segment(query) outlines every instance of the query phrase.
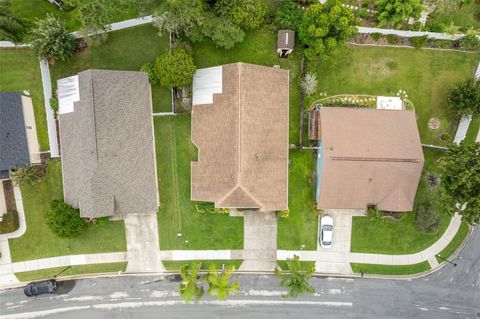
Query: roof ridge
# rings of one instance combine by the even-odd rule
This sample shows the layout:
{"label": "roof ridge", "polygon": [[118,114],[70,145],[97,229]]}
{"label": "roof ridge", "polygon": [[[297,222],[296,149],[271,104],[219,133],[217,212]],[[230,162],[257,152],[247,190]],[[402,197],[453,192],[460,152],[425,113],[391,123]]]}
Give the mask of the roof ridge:
{"label": "roof ridge", "polygon": [[226,201],[236,190],[239,190],[243,192],[244,194],[248,196],[251,201],[252,201],[259,206],[257,207],[263,207],[259,201],[255,198],[239,183],[237,183],[222,199],[218,201],[219,206],[223,206],[222,203]]}

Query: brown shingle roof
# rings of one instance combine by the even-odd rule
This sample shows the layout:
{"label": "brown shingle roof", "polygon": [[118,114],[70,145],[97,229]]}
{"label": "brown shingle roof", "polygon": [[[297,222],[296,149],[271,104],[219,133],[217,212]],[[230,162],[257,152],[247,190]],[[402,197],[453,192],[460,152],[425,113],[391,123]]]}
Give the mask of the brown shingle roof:
{"label": "brown shingle roof", "polygon": [[151,114],[152,110],[150,85],[146,74],[141,72],[98,70],[88,70],[78,74],[80,100],[74,103],[74,111],[70,113],[60,114],[61,147],[65,202],[79,209],[82,217],[92,218],[117,214],[157,211],[159,204],[154,149],[153,126]]}
{"label": "brown shingle roof", "polygon": [[320,209],[348,208],[353,209],[364,209],[370,204],[376,204],[380,210],[391,211],[411,211],[424,161],[423,154],[414,111],[399,111],[356,108],[326,107],[320,110],[322,138],[323,165],[318,203]]}
{"label": "brown shingle roof", "polygon": [[273,211],[286,209],[288,205],[288,104],[288,71],[255,65],[240,63],[222,65],[222,94],[213,94],[213,104],[192,105],[192,141],[199,149],[197,162],[192,162],[192,200],[215,202],[216,207],[237,208],[257,208],[261,211]]}

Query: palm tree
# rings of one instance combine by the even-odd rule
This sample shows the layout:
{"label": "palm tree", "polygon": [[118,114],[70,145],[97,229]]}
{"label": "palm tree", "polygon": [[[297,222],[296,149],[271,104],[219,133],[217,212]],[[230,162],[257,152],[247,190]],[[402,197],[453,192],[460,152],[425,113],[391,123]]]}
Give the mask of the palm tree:
{"label": "palm tree", "polygon": [[188,303],[192,301],[193,299],[198,300],[204,295],[204,289],[198,283],[200,279],[199,271],[201,270],[202,262],[198,261],[194,261],[189,265],[183,265],[180,269],[180,275],[183,281],[180,283],[179,288],[180,296]]}
{"label": "palm tree", "polygon": [[217,299],[220,301],[224,299],[230,295],[237,294],[239,291],[240,282],[236,281],[230,283],[229,280],[232,276],[236,268],[232,265],[226,266],[220,273],[214,263],[209,266],[209,271],[206,277],[209,284],[208,294],[211,296],[217,296]]}
{"label": "palm tree", "polygon": [[311,294],[315,292],[315,290],[308,282],[312,276],[314,271],[314,267],[313,266],[306,270],[302,270],[299,260],[299,256],[295,255],[293,259],[287,258],[288,269],[285,274],[279,268],[275,268],[275,275],[281,279],[280,285],[283,287],[288,288],[288,293],[282,296],[286,298],[291,297],[296,298],[304,294]]}

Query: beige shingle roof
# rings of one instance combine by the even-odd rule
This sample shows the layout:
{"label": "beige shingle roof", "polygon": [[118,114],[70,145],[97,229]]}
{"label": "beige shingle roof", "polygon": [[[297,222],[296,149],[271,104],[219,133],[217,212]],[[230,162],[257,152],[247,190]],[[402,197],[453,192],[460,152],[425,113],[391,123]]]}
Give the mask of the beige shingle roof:
{"label": "beige shingle roof", "polygon": [[213,95],[213,104],[192,105],[192,141],[198,148],[198,162],[192,162],[192,200],[215,202],[216,207],[237,208],[256,208],[262,211],[273,211],[286,209],[288,205],[288,90],[288,71],[261,66],[241,63],[222,65],[222,93]]}
{"label": "beige shingle roof", "polygon": [[98,70],[89,70],[78,73],[80,100],[74,103],[74,111],[70,113],[60,114],[61,150],[65,201],[74,207],[80,209],[81,216],[90,218],[120,214],[157,211],[159,205],[154,148],[153,126],[151,114],[152,110],[150,85],[146,74],[141,72]]}
{"label": "beige shingle roof", "polygon": [[399,111],[356,108],[326,107],[320,109],[320,114],[323,156],[323,165],[318,203],[318,207],[322,209],[347,208],[354,209],[365,209],[368,204],[376,204],[380,210],[391,211],[411,211],[424,161],[422,149],[414,111]]}

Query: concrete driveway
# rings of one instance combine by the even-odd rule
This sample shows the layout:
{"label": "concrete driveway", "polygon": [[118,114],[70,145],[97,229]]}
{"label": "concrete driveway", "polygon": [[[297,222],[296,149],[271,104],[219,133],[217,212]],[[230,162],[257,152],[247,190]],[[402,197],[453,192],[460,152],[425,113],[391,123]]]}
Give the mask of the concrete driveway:
{"label": "concrete driveway", "polygon": [[328,273],[352,274],[353,273],[348,259],[350,250],[352,223],[352,216],[363,216],[365,211],[357,210],[325,210],[327,215],[333,218],[333,243],[331,248],[322,248],[319,241],[321,235],[320,226],[320,217],[318,222],[319,232],[318,230],[317,249],[317,259],[315,265],[317,272]]}

